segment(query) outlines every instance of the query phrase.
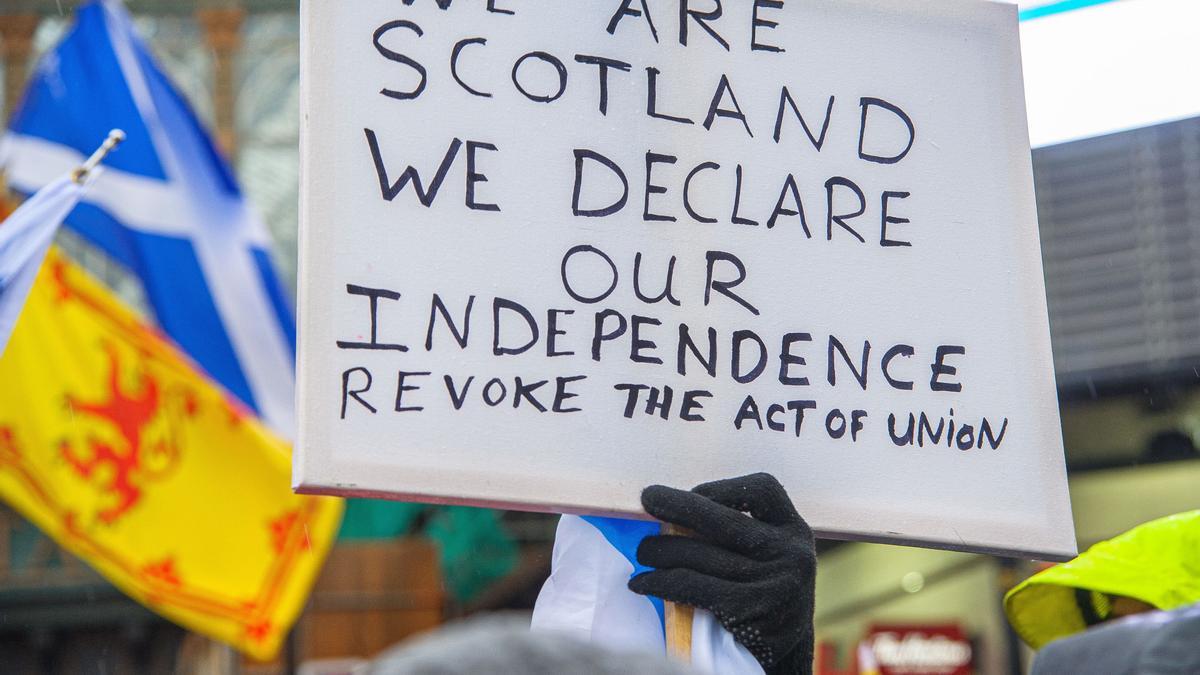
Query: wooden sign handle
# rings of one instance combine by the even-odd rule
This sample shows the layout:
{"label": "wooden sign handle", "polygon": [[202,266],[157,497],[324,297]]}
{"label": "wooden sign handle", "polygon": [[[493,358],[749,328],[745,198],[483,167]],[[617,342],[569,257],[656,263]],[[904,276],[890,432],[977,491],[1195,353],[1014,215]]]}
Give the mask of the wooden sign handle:
{"label": "wooden sign handle", "polygon": [[[664,604],[664,617],[667,652],[670,657],[678,662],[691,663],[692,639],[692,631],[694,615],[694,610],[691,606],[667,601]],[[686,530],[670,524],[664,524],[664,533],[668,534],[685,535],[691,534]]]}

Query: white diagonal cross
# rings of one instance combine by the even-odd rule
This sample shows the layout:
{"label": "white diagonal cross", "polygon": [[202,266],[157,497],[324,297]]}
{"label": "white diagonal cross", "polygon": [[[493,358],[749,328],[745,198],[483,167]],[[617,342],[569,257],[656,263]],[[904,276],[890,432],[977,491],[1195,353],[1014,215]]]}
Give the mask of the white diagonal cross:
{"label": "white diagonal cross", "polygon": [[[269,248],[270,241],[264,226],[239,197],[219,188],[215,177],[176,156],[176,143],[195,141],[186,134],[169,135],[132,48],[135,38],[122,11],[105,2],[105,16],[110,42],[168,180],[161,181],[107,168],[96,180],[87,201],[99,207],[130,228],[141,232],[185,238],[192,244],[215,305],[262,417],[278,432],[290,438],[294,432],[294,365],[286,336],[276,320],[276,313],[253,256],[252,247]],[[84,157],[73,149],[30,136],[8,134],[0,151],[0,164],[9,166],[11,185],[29,193],[80,164]]]}

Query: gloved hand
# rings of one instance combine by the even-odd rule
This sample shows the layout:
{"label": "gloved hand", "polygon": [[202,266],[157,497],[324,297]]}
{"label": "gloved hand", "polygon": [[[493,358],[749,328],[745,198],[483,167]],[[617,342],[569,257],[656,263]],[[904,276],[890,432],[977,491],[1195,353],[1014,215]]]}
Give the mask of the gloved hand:
{"label": "gloved hand", "polygon": [[632,591],[707,610],[756,658],[768,675],[813,673],[813,618],[816,557],[813,533],[795,509],[783,487],[770,474],[759,474],[702,484],[689,492],[658,485],[644,489],[641,500],[648,514],[691,531],[695,536],[662,535],[645,538],[638,547],[637,560],[655,570],[637,575],[628,582]]}

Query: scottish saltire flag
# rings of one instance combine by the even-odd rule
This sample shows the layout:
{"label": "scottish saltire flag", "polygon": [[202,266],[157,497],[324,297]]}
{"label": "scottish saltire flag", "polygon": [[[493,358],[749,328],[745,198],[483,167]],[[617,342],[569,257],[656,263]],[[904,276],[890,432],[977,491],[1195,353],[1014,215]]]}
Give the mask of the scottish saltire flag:
{"label": "scottish saltire flag", "polygon": [[41,189],[0,224],[0,355],[2,355],[41,264],[63,219],[75,208],[86,188],[87,180],[75,181],[68,173]]}
{"label": "scottish saltire flag", "polygon": [[295,323],[269,256],[270,241],[265,227],[250,211],[229,169],[185,100],[161,71],[118,0],[92,0],[77,9],[75,23],[58,46],[41,60],[4,140],[0,164],[6,168],[12,188],[31,194],[78,164],[110,128],[123,128],[128,138],[86,199],[66,217],[66,224],[140,277],[159,324],[206,372],[282,434],[292,435],[293,417]]}
{"label": "scottish saltire flag", "polygon": [[[565,632],[583,640],[602,644],[614,649],[661,652],[665,650],[662,603],[628,591],[627,584],[632,575],[647,570],[636,561],[636,548],[641,539],[659,532],[658,523],[606,518],[584,518],[566,515],[561,518],[556,534],[552,560],[552,571],[537,600],[532,619],[532,629]],[[739,675],[762,674],[762,668],[749,652],[707,612],[696,610],[693,624],[691,664],[702,672]]]}

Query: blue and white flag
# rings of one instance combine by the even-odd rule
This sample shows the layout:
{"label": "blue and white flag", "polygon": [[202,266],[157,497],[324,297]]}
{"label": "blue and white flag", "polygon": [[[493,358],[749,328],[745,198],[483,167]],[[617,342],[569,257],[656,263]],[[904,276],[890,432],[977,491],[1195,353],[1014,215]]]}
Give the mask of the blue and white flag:
{"label": "blue and white flag", "polygon": [[87,187],[87,180],[76,181],[69,175],[65,175],[36,193],[0,224],[0,356],[2,354],[44,258],[63,219],[76,206]]}
{"label": "blue and white flag", "polygon": [[23,193],[33,193],[77,165],[110,128],[124,128],[128,138],[88,196],[66,217],[66,224],[138,276],[160,325],[206,372],[282,434],[293,435],[295,322],[270,258],[270,240],[264,225],[249,209],[230,170],[185,100],[168,80],[134,30],[130,17],[117,0],[94,0],[79,7],[74,25],[59,44],[41,60],[0,149],[0,165],[7,169],[10,186]]}
{"label": "blue and white flag", "polygon": [[[633,575],[648,570],[636,561],[636,549],[642,538],[659,533],[658,523],[606,518],[585,518],[562,516],[557,530],[552,558],[552,571],[537,600],[532,619],[532,629],[564,632],[579,639],[604,645],[613,649],[664,653],[665,645],[662,602],[633,593],[626,585]],[[691,664],[702,672],[741,675],[762,674],[762,668],[750,653],[707,612],[698,610],[694,614]]]}

